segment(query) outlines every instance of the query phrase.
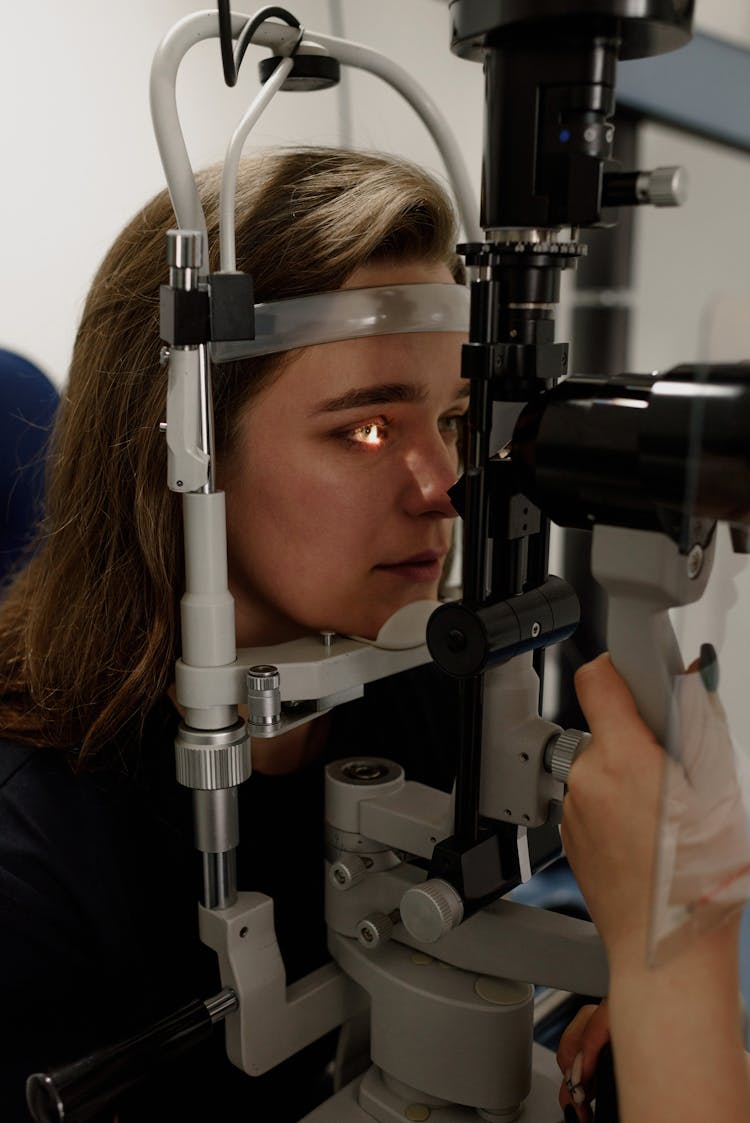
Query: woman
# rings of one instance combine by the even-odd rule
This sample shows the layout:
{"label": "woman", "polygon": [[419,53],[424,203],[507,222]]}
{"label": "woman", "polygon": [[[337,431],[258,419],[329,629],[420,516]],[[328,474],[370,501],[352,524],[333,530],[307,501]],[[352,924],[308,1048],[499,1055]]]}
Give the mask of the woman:
{"label": "woman", "polygon": [[642,721],[628,689],[605,654],[577,671],[577,694],[594,738],[571,770],[563,817],[564,847],[609,954],[610,998],[599,1007],[583,1007],[561,1040],[557,1058],[565,1078],[559,1098],[567,1120],[592,1120],[588,1099],[599,1053],[611,1034],[621,1123],[702,1123],[707,1119],[737,1123],[750,1122],[750,1078],[742,1043],[738,985],[738,939],[740,918],[736,911],[721,925],[693,936],[688,946],[653,969],[647,965],[647,944],[653,863],[665,753]]}
{"label": "woman", "polygon": [[[190,796],[174,782],[172,741],[180,717],[170,699],[174,662],[180,651],[178,606],[182,588],[180,500],[167,490],[164,415],[167,371],[159,365],[158,288],[164,280],[165,233],[174,220],[164,192],[130,222],[105,258],[86,302],[53,445],[44,525],[35,555],[17,578],[0,611],[0,963],[0,995],[10,1038],[0,1061],[3,1119],[22,1119],[24,1076],[70,1060],[219,987],[215,959],[198,941]],[[468,399],[458,374],[461,333],[427,333],[342,341],[217,367],[214,382],[218,484],[226,491],[229,573],[239,646],[274,643],[320,629],[372,636],[403,603],[437,595],[455,516],[446,492],[458,475],[458,436]],[[330,150],[303,150],[260,156],[244,165],[236,199],[238,267],[253,274],[258,302],[349,287],[463,281],[462,267],[454,252],[454,215],[441,190],[424,173],[395,159]],[[410,777],[447,789],[452,782],[455,718],[452,689],[429,667],[376,685],[363,700],[275,741],[254,745],[253,778],[240,789],[239,884],[274,896],[278,937],[290,982],[326,958],[322,907],[322,771],[325,761],[355,750],[400,759]],[[223,1118],[297,1119],[327,1093],[319,1078],[332,1048],[328,1041],[254,1082],[225,1063],[220,1034],[214,1048],[169,1067],[118,1106],[118,1120]],[[219,173],[211,170],[200,181],[211,247],[217,246]]]}

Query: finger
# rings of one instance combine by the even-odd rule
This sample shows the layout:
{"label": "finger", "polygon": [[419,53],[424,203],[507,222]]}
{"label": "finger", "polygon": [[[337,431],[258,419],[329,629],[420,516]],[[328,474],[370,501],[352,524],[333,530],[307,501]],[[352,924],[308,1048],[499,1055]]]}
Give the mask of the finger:
{"label": "finger", "polygon": [[564,1075],[569,1074],[576,1056],[581,1050],[586,1030],[586,1026],[598,1008],[596,1005],[590,1004],[580,1008],[561,1036],[558,1046],[557,1055],[557,1063]]}
{"label": "finger", "polygon": [[601,1051],[610,1039],[610,1029],[608,1004],[606,998],[600,1005],[583,1007],[566,1031],[558,1049],[558,1063],[563,1071],[565,1079],[561,1095],[561,1105],[566,1101],[565,1090],[575,1106],[581,1106],[588,1098]]}
{"label": "finger", "polygon": [[563,1081],[560,1091],[558,1099],[559,1104],[563,1111],[564,1115],[565,1123],[586,1123],[593,1123],[594,1118],[590,1103],[584,1102],[576,1104],[572,1101],[565,1081]]}
{"label": "finger", "polygon": [[626,683],[613,666],[610,656],[606,653],[579,668],[574,678],[577,696],[594,738],[605,736],[614,729],[628,737],[647,737],[656,744],[653,735],[639,715],[635,701]]}
{"label": "finger", "polygon": [[610,1040],[610,1025],[608,1005],[606,998],[594,1011],[586,1026],[582,1047],[583,1056],[582,1071],[582,1080],[586,1085],[593,1080],[598,1060],[602,1049]]}

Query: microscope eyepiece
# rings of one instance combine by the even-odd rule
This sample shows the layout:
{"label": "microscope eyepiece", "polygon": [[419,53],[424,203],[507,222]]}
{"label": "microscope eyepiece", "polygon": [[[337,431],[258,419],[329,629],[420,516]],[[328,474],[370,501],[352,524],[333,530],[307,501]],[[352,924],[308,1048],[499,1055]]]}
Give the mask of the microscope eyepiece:
{"label": "microscope eyepiece", "polygon": [[588,528],[598,522],[637,529],[666,531],[676,538],[686,518],[750,525],[750,363],[703,366],[680,365],[661,377],[606,380],[573,378],[528,404],[519,417],[514,433],[511,456],[519,489],[561,526]]}

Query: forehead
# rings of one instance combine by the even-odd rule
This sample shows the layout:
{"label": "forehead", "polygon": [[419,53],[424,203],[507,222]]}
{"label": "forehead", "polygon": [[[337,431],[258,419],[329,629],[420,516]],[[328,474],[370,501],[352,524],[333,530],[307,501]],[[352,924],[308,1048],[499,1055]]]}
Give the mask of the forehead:
{"label": "forehead", "polygon": [[324,403],[355,390],[364,390],[394,383],[419,387],[420,393],[413,396],[413,400],[435,399],[436,403],[463,395],[468,384],[460,378],[460,353],[467,336],[461,333],[434,332],[371,337],[319,345],[302,351],[287,364],[280,375],[268,389],[270,394],[279,404],[283,398],[294,399],[300,407],[312,413]]}

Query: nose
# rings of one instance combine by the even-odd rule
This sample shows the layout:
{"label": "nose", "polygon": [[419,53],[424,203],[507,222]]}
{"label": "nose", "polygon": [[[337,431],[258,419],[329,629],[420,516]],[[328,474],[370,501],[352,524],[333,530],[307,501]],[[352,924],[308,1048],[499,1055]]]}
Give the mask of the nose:
{"label": "nose", "polygon": [[427,514],[445,518],[457,517],[449,498],[448,490],[458,479],[457,458],[455,447],[447,445],[439,432],[410,448],[406,456],[407,484],[404,494],[404,508],[410,515],[418,516]]}

